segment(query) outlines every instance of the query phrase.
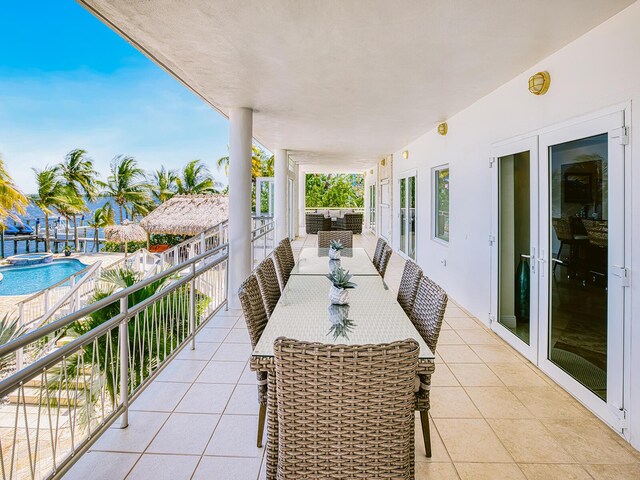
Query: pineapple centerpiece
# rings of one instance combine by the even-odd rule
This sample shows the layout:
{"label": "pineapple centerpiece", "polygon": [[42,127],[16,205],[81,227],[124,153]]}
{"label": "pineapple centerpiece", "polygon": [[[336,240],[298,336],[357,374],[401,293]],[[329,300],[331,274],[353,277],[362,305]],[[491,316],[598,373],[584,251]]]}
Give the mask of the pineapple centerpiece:
{"label": "pineapple centerpiece", "polygon": [[343,245],[340,241],[336,240],[332,240],[330,243],[329,254],[329,258],[332,260],[336,260],[340,259],[341,254],[341,250],[345,247]]}
{"label": "pineapple centerpiece", "polygon": [[332,285],[329,292],[329,300],[332,305],[346,305],[349,303],[348,294],[348,290],[356,287],[357,285],[353,282],[351,282],[352,275],[347,271],[340,267],[339,267],[334,270],[336,271],[326,276],[331,280]]}

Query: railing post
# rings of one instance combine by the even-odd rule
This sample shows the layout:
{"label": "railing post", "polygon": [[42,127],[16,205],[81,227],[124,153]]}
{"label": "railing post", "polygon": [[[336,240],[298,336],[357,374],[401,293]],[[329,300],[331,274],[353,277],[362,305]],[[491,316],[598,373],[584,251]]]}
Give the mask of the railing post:
{"label": "railing post", "polygon": [[[73,274],[70,278],[70,290],[71,292],[74,290],[76,281],[76,276],[74,275]],[[77,306],[75,302],[75,293],[71,299],[72,309],[73,312],[77,307]]]}
{"label": "railing post", "polygon": [[201,250],[200,252],[201,254],[205,252],[206,250],[206,246],[205,233],[203,232],[202,231],[200,240],[201,244]]}
{"label": "railing post", "polygon": [[[22,369],[24,365],[24,348],[20,348],[20,349],[16,351],[16,370],[18,371]],[[19,311],[18,328],[21,330],[25,323],[24,320],[24,303],[21,302],[19,305]]]}
{"label": "railing post", "polygon": [[44,313],[48,312],[50,304],[50,289],[47,288],[44,293]]}
{"label": "railing post", "polygon": [[189,303],[189,324],[191,339],[191,350],[195,350],[195,332],[196,328],[195,323],[196,306],[195,293],[196,263],[194,261],[191,266],[191,272],[192,278],[190,282]]}
{"label": "railing post", "polygon": [[121,403],[123,408],[123,412],[121,417],[120,428],[126,428],[128,425],[128,406],[129,402],[128,393],[129,373],[128,369],[129,357],[128,320],[128,298],[126,296],[120,299],[120,313],[125,315],[119,326],[120,361],[120,385]]}
{"label": "railing post", "polygon": [[[227,246],[227,257],[225,271],[225,288],[224,286],[225,294],[225,311],[228,311],[229,307],[229,265],[230,267],[229,258],[229,249]],[[252,260],[253,258],[253,244],[252,246]]]}

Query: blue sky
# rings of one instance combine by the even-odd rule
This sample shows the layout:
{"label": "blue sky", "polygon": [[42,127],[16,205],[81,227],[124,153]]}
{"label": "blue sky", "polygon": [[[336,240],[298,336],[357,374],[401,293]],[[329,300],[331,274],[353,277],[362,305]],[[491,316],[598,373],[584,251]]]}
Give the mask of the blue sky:
{"label": "blue sky", "polygon": [[228,121],[220,115],[72,0],[37,0],[31,1],[5,0],[0,3],[0,29],[3,39],[0,43],[0,152],[18,186],[28,194],[35,190],[32,167],[39,168],[61,161],[66,153],[75,148],[84,148],[94,160],[98,171],[106,176],[110,160],[117,154],[132,155],[148,170],[164,165],[170,168],[179,168],[194,158],[202,159],[218,179],[226,183],[224,173],[217,170],[215,161],[227,153]]}

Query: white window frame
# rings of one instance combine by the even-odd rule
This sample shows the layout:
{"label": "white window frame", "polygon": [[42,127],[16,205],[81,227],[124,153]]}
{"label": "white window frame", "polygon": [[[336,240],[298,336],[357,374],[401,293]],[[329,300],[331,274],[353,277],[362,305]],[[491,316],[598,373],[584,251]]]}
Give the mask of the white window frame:
{"label": "white window frame", "polygon": [[[450,172],[450,164],[447,163],[431,168],[431,187],[432,195],[431,195],[433,203],[431,210],[431,216],[432,232],[431,239],[435,242],[444,246],[448,247],[450,243],[450,233],[448,241],[437,236],[438,230],[437,226],[438,216],[438,196],[437,183],[438,173],[444,170],[449,170],[449,186],[451,185],[450,180],[451,175]],[[450,218],[450,197],[449,200],[449,207],[448,214]],[[451,195],[450,190],[449,191],[449,195]]]}

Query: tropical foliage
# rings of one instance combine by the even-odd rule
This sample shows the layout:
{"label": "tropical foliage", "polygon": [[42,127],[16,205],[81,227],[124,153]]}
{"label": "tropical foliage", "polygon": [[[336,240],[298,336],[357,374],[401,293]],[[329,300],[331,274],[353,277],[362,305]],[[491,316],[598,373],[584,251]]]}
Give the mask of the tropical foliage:
{"label": "tropical foliage", "polygon": [[24,194],[16,186],[6,168],[2,157],[0,157],[0,223],[4,223],[7,218],[17,219],[16,214],[23,214],[28,201]]}
{"label": "tropical foliage", "polygon": [[326,208],[330,207],[351,208],[360,208],[364,207],[364,177],[360,174],[306,174],[306,208]]}
{"label": "tropical foliage", "polygon": [[[48,166],[41,170],[33,169],[36,177],[37,193],[31,197],[31,201],[42,210],[45,218],[45,225],[49,226],[49,217],[53,212],[52,208],[57,208],[65,203],[67,200],[64,196],[64,186],[59,175],[59,166],[48,167]],[[49,228],[45,228],[46,249],[50,252],[50,232]]]}
{"label": "tropical foliage", "polygon": [[103,194],[112,198],[116,204],[120,223],[125,219],[125,214],[132,218],[135,214],[140,214],[144,215],[152,209],[152,201],[144,170],[139,167],[135,159],[130,156],[118,155],[112,160],[110,168],[110,174],[105,182],[101,182],[104,189]]}
{"label": "tropical foliage", "polygon": [[200,194],[219,193],[220,183],[215,181],[210,174],[206,165],[199,160],[192,160],[184,167],[181,173],[176,179],[177,193],[190,195],[195,194]]}

